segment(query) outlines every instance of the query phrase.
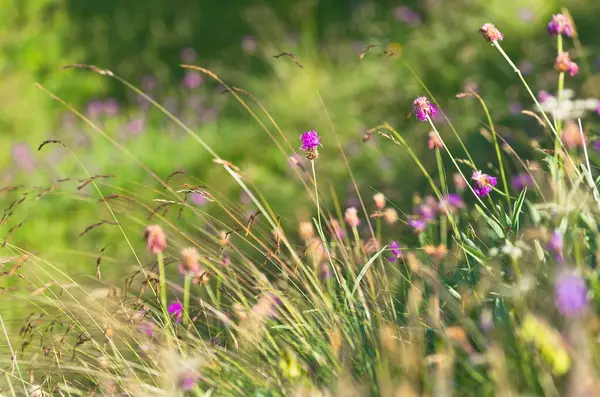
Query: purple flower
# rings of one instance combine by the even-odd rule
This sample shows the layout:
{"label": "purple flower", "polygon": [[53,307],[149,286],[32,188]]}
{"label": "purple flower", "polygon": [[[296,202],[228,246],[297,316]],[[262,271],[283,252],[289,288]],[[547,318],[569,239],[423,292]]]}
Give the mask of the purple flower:
{"label": "purple flower", "polygon": [[516,191],[520,191],[524,189],[526,187],[532,187],[533,185],[533,178],[527,173],[524,173],[513,176],[511,183],[513,187]]}
{"label": "purple flower", "polygon": [[157,87],[158,83],[157,79],[152,75],[144,75],[141,80],[141,86],[144,91],[148,92],[152,91]]}
{"label": "purple flower", "polygon": [[191,70],[187,70],[185,74],[183,80],[183,84],[186,88],[191,89],[192,89],[196,88],[202,84],[204,80],[202,75],[199,72]]}
{"label": "purple flower", "polygon": [[[600,139],[596,139],[593,144],[593,148],[598,151],[600,151]],[[600,107],[599,109],[599,115],[600,113]]]}
{"label": "purple flower", "polygon": [[315,160],[318,156],[318,151],[317,149],[320,144],[321,146],[321,139],[318,134],[315,130],[310,130],[310,131],[303,133],[300,137],[302,144],[300,148],[302,150],[306,153],[306,158],[310,160]]}
{"label": "purple flower", "polygon": [[588,305],[587,288],[585,280],[580,276],[572,272],[565,271],[558,276],[555,282],[555,289],[554,294],[556,307],[561,314],[566,317],[573,317],[585,311]]}
{"label": "purple flower", "polygon": [[415,233],[420,234],[418,233],[422,233],[425,229],[426,224],[423,220],[419,219],[409,219],[408,221],[408,225],[414,229]]}
{"label": "purple flower", "polygon": [[511,102],[509,105],[509,110],[511,114],[518,114],[520,113],[522,109],[522,105],[518,102]]}
{"label": "purple flower", "polygon": [[423,96],[416,98],[413,103],[413,106],[416,117],[419,121],[427,121],[428,118],[431,118],[436,115],[438,111],[437,107],[433,104],[431,104],[427,98]]}
{"label": "purple flower", "polygon": [[146,334],[149,338],[153,336],[154,329],[155,327],[155,323],[147,320],[142,320],[137,324],[136,328],[138,332]]}
{"label": "purple flower", "polygon": [[94,101],[90,101],[87,105],[87,113],[90,118],[95,118],[101,115],[103,111],[103,104],[102,102],[97,100],[92,100]]}
{"label": "purple flower", "polygon": [[428,199],[423,201],[425,202],[421,204],[417,207],[417,212],[419,216],[423,221],[428,222],[432,221],[436,218],[437,214],[438,204],[433,197],[428,197]]}
{"label": "purple flower", "polygon": [[196,385],[200,379],[200,375],[196,371],[192,370],[185,370],[179,374],[178,379],[178,386],[180,390],[184,391],[188,391],[193,389]]}
{"label": "purple flower", "polygon": [[563,262],[563,246],[564,244],[563,235],[561,231],[556,228],[553,232],[547,245],[547,249],[554,254],[557,261]]}
{"label": "purple flower", "polygon": [[538,93],[538,98],[541,104],[552,98],[554,97],[549,93],[546,91],[543,90]]}
{"label": "purple flower", "polygon": [[120,108],[118,102],[113,98],[109,98],[103,102],[103,110],[106,115],[113,116],[118,114]]}
{"label": "purple flower", "polygon": [[492,191],[494,186],[496,186],[497,182],[497,178],[487,175],[478,170],[473,172],[471,179],[475,181],[474,190],[477,196],[481,198],[485,197]]}
{"label": "purple flower", "polygon": [[185,63],[189,64],[193,63],[196,59],[196,52],[193,48],[189,47],[185,47],[181,52],[180,55],[180,59]]}
{"label": "purple flower", "polygon": [[188,197],[191,202],[198,206],[202,206],[208,203],[209,201],[204,194],[196,193],[191,193]]}
{"label": "purple flower", "polygon": [[410,26],[415,26],[421,24],[421,17],[415,12],[406,6],[398,6],[394,11],[395,18],[400,21],[405,23]]}
{"label": "purple flower", "polygon": [[400,259],[404,256],[397,241],[393,241],[388,247],[389,250],[392,255],[392,256],[387,258],[389,262],[393,262],[398,259]]}
{"label": "purple flower", "polygon": [[30,148],[26,144],[18,143],[12,147],[12,154],[13,160],[18,168],[22,171],[27,172],[33,172],[35,169],[35,160]]}
{"label": "purple flower", "polygon": [[555,14],[552,18],[548,25],[548,32],[551,36],[564,35],[571,37],[573,33],[573,30],[570,22],[568,18],[562,14]]}
{"label": "purple flower", "polygon": [[128,131],[129,132],[134,135],[139,135],[143,133],[144,131],[145,121],[142,117],[132,120],[126,127]]}
{"label": "purple flower", "polygon": [[182,304],[178,301],[172,301],[168,306],[167,310],[170,315],[174,316],[177,322],[181,323],[183,316],[183,308]]}
{"label": "purple flower", "polygon": [[439,203],[439,207],[440,211],[445,212],[454,212],[464,208],[464,203],[460,195],[454,193],[450,193],[442,197],[442,201]]}

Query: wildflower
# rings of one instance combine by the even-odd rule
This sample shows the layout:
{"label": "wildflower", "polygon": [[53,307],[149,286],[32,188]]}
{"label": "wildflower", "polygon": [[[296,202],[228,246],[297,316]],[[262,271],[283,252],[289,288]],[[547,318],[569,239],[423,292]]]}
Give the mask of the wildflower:
{"label": "wildflower", "polygon": [[416,98],[413,103],[413,107],[416,117],[420,121],[427,121],[428,118],[432,118],[434,116],[438,113],[437,107],[433,104],[431,104],[427,98],[423,96]]}
{"label": "wildflower", "polygon": [[460,195],[454,193],[450,193],[442,197],[442,198],[439,204],[439,210],[445,213],[451,212],[455,212],[459,210],[464,208],[464,203]]}
{"label": "wildflower", "polygon": [[428,146],[431,151],[435,148],[439,149],[443,149],[444,145],[437,132],[433,131],[429,132],[429,137]]}
{"label": "wildflower", "polygon": [[440,246],[427,245],[423,247],[426,254],[436,261],[437,262],[439,262],[447,255],[448,251],[447,247],[443,244],[439,245]]}
{"label": "wildflower", "polygon": [[169,304],[167,309],[168,313],[174,317],[175,318],[177,322],[181,323],[183,316],[183,308],[182,304],[178,301],[174,301]]}
{"label": "wildflower", "polygon": [[457,191],[461,192],[466,189],[467,185],[467,183],[461,174],[457,172],[453,174],[453,180],[455,187]]}
{"label": "wildflower", "polygon": [[386,199],[383,193],[378,193],[373,196],[376,208],[381,211],[385,206],[385,203]]}
{"label": "wildflower", "polygon": [[550,252],[554,254],[556,260],[560,262],[564,261],[563,256],[563,248],[564,244],[563,235],[561,231],[556,229],[552,232],[549,242],[548,240],[547,248]]}
{"label": "wildflower", "polygon": [[383,211],[382,215],[384,220],[387,224],[392,225],[396,223],[398,219],[398,215],[396,210],[393,208],[385,208]]}
{"label": "wildflower", "polygon": [[299,228],[299,233],[303,240],[308,240],[315,236],[314,235],[314,228],[312,222],[306,221],[304,221],[300,223]]}
{"label": "wildflower", "polygon": [[485,197],[491,192],[493,187],[497,185],[497,178],[487,175],[478,170],[473,172],[471,180],[472,178],[475,182],[474,190],[477,196],[481,198]]}
{"label": "wildflower", "polygon": [[196,385],[200,379],[200,376],[198,372],[190,369],[183,370],[178,376],[178,388],[183,391],[189,391],[193,389]]}
{"label": "wildflower", "polygon": [[533,179],[531,175],[527,173],[522,173],[517,175],[513,176],[511,183],[513,187],[516,191],[520,191],[524,189],[526,187],[532,187],[533,185]]}
{"label": "wildflower", "polygon": [[480,32],[483,36],[488,42],[492,43],[503,40],[503,35],[493,24],[489,23],[485,23],[480,29]]}
{"label": "wildflower", "polygon": [[330,226],[331,230],[336,238],[343,240],[345,236],[344,230],[336,219],[331,219],[330,222]]}
{"label": "wildflower", "polygon": [[555,69],[559,72],[568,72],[570,76],[574,76],[578,72],[579,68],[577,64],[571,60],[568,52],[562,52],[558,54],[555,63]]}
{"label": "wildflower", "polygon": [[321,264],[320,271],[320,275],[323,280],[327,280],[331,278],[333,274],[329,265],[329,263],[325,262]]}
{"label": "wildflower", "polygon": [[394,262],[394,261],[402,258],[403,254],[397,241],[393,241],[388,247],[389,250],[392,255],[392,256],[387,258],[389,262]]}
{"label": "wildflower", "polygon": [[398,6],[394,11],[394,15],[396,19],[400,21],[405,23],[410,26],[415,26],[421,24],[421,19],[419,15],[408,7],[406,6]]}
{"label": "wildflower", "polygon": [[112,98],[107,98],[104,102],[102,106],[103,110],[106,115],[111,115],[113,116],[118,114],[119,112],[119,105],[116,99]]}
{"label": "wildflower", "polygon": [[577,124],[572,121],[568,121],[561,132],[561,139],[566,147],[569,149],[573,149],[579,147],[583,147],[584,143],[582,140],[582,135]]}
{"label": "wildflower", "polygon": [[346,222],[350,226],[354,228],[359,226],[361,222],[358,216],[358,212],[356,208],[354,207],[350,207],[346,209],[344,218]]}
{"label": "wildflower", "polygon": [[417,212],[419,215],[420,219],[424,220],[425,222],[429,222],[435,219],[437,215],[438,204],[436,200],[431,196],[427,196],[423,201],[417,208]]}
{"label": "wildflower", "polygon": [[13,159],[17,167],[21,170],[29,173],[35,171],[35,159],[31,152],[31,150],[28,145],[19,143],[12,146],[12,153]]}
{"label": "wildflower", "polygon": [[195,279],[199,279],[205,273],[200,266],[199,261],[199,254],[195,248],[190,247],[182,249],[181,254],[181,261],[179,264],[178,269],[180,274],[186,276],[194,277]]}
{"label": "wildflower", "polygon": [[137,324],[136,328],[138,332],[145,334],[149,337],[153,336],[154,329],[155,327],[155,323],[147,320],[142,320]]}
{"label": "wildflower", "polygon": [[565,15],[561,14],[554,14],[551,20],[548,24],[547,29],[548,27],[548,33],[552,36],[564,35],[568,37],[571,37],[573,33],[573,30],[569,19]]}
{"label": "wildflower", "polygon": [[147,243],[147,250],[151,252],[156,255],[160,253],[164,252],[167,246],[167,242],[166,237],[162,229],[159,225],[148,225],[145,230],[144,237]]}
{"label": "wildflower", "polygon": [[593,144],[593,148],[598,151],[600,151],[600,139],[596,139]]}
{"label": "wildflower", "polygon": [[185,74],[183,80],[183,84],[185,88],[192,89],[199,87],[204,81],[203,77],[199,72],[192,70],[188,70]]}
{"label": "wildflower", "polygon": [[419,219],[411,219],[407,222],[410,227],[412,227],[417,234],[422,233],[425,229],[426,224],[423,220]]}
{"label": "wildflower", "polygon": [[303,133],[300,137],[302,144],[300,149],[304,151],[307,159],[311,160],[315,160],[318,156],[318,151],[317,149],[320,144],[321,146],[321,139],[318,134],[315,130],[310,130],[310,131]]}
{"label": "wildflower", "polygon": [[189,64],[193,63],[196,59],[196,52],[193,48],[189,47],[185,47],[181,52],[180,55],[180,59],[185,63]]}
{"label": "wildflower", "polygon": [[565,271],[558,276],[555,282],[555,303],[556,307],[561,314],[566,317],[572,317],[582,313],[586,310],[588,304],[587,293],[587,288],[585,280],[580,276],[574,273]]}
{"label": "wildflower", "polygon": [[540,103],[543,103],[552,98],[554,97],[549,93],[547,91],[541,90],[538,94],[538,99]]}

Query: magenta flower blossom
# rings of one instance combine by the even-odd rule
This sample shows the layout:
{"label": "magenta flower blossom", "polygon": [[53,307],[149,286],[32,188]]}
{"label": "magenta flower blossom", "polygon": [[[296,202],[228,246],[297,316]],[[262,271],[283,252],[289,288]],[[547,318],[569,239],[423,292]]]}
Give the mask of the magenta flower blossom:
{"label": "magenta flower blossom", "polygon": [[552,98],[554,97],[549,93],[546,91],[543,90],[538,93],[538,99],[540,103],[543,103]]}
{"label": "magenta flower blossom", "polygon": [[552,18],[548,25],[548,33],[552,36],[564,35],[568,37],[571,37],[573,33],[573,30],[570,22],[568,18],[562,14],[555,14]]}
{"label": "magenta flower blossom", "polygon": [[187,70],[185,74],[183,80],[183,84],[186,88],[191,89],[193,89],[199,87],[204,81],[203,77],[199,72],[191,70]]}
{"label": "magenta flower blossom", "polygon": [[[593,148],[598,151],[600,151],[600,139],[596,139],[593,144]],[[599,108],[599,115],[600,113],[600,106]]]}
{"label": "magenta flower blossom", "polygon": [[420,121],[427,121],[428,118],[433,118],[438,112],[437,107],[433,104],[431,104],[427,98],[423,96],[416,98],[413,103],[413,107],[415,114],[416,118]]}
{"label": "magenta flower blossom", "polygon": [[478,170],[473,172],[471,179],[475,181],[474,190],[477,196],[481,198],[485,197],[492,191],[494,186],[496,186],[497,182],[497,178],[487,175]]}
{"label": "magenta flower blossom", "polygon": [[439,203],[439,207],[440,211],[445,212],[455,212],[459,210],[464,208],[464,202],[460,195],[454,193],[450,193],[442,197],[442,201]]}
{"label": "magenta flower blossom", "polygon": [[576,63],[572,61],[570,57],[568,52],[561,52],[557,57],[555,63],[555,69],[559,72],[568,72],[571,77],[578,73],[579,67]]}
{"label": "magenta flower blossom", "polygon": [[304,133],[299,137],[302,143],[300,149],[305,152],[307,159],[312,160],[316,159],[318,156],[318,148],[321,144],[321,139],[318,134],[315,130],[311,130]]}
{"label": "magenta flower blossom", "polygon": [[183,308],[182,304],[178,301],[172,301],[168,306],[167,310],[170,315],[174,317],[177,322],[181,323],[183,316]]}
{"label": "magenta flower blossom", "polygon": [[480,32],[483,36],[488,42],[492,43],[503,40],[503,35],[493,24],[489,23],[485,23],[480,29]]}
{"label": "magenta flower blossom", "polygon": [[154,332],[155,324],[156,323],[146,320],[142,320],[137,324],[136,328],[138,332],[145,334],[149,337],[152,337]]}
{"label": "magenta flower blossom", "polygon": [[565,271],[558,276],[555,282],[554,294],[556,307],[561,314],[566,317],[574,317],[584,312],[588,308],[587,287],[585,280],[580,276],[572,272]]}
{"label": "magenta flower blossom", "polygon": [[526,187],[532,187],[533,185],[533,178],[527,173],[523,173],[513,176],[511,183],[513,187],[516,191],[520,191],[524,189]]}
{"label": "magenta flower blossom", "polygon": [[389,262],[393,262],[403,257],[403,253],[402,252],[399,244],[397,241],[393,241],[388,247],[389,250],[392,255],[392,256],[387,258]]}
{"label": "magenta flower blossom", "polygon": [[564,241],[562,232],[556,228],[553,232],[547,245],[547,249],[554,254],[556,260],[560,262],[564,262],[563,251]]}
{"label": "magenta flower blossom", "polygon": [[178,386],[180,390],[185,391],[189,391],[195,388],[196,385],[200,379],[200,375],[196,371],[192,370],[187,370],[180,373],[178,377]]}
{"label": "magenta flower blossom", "polygon": [[407,223],[408,223],[408,225],[414,229],[415,233],[419,234],[421,233],[425,230],[426,224],[422,219],[409,219]]}
{"label": "magenta flower blossom", "polygon": [[423,203],[418,206],[417,211],[419,218],[426,222],[432,221],[437,217],[438,204],[433,197],[429,197],[429,199],[424,201]]}

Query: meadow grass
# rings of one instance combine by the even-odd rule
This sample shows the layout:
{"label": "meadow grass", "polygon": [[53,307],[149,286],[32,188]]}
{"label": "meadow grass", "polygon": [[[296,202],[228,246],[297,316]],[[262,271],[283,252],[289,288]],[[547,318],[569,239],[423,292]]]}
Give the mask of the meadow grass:
{"label": "meadow grass", "polygon": [[[298,223],[271,204],[270,196],[230,159],[221,158],[211,143],[157,101],[111,71],[87,65],[76,66],[117,81],[147,101],[185,133],[211,165],[220,169],[222,181],[233,181],[248,202],[241,203],[220,192],[221,185],[207,185],[185,172],[174,172],[166,178],[153,171],[152,158],[162,155],[158,146],[149,157],[139,155],[47,88],[39,88],[75,115],[116,151],[145,172],[154,185],[139,182],[133,189],[115,188],[108,173],[94,173],[67,141],[54,139],[41,143],[40,151],[60,147],[74,160],[82,177],[56,183],[75,183],[89,192],[81,200],[95,206],[102,219],[77,230],[78,236],[93,236],[97,228],[113,227],[114,239],[100,244],[95,252],[73,252],[55,260],[11,243],[11,233],[19,232],[18,222],[1,241],[8,254],[3,260],[6,306],[0,317],[5,354],[1,357],[2,393],[8,396],[80,395],[167,396],[497,396],[591,396],[598,388],[598,291],[597,258],[600,240],[598,196],[581,120],[570,141],[553,115],[547,115],[525,79],[487,26],[483,31],[499,61],[512,68],[537,107],[525,113],[537,119],[539,140],[532,144],[530,158],[521,158],[499,132],[483,95],[473,90],[456,95],[461,101],[476,101],[485,120],[482,134],[489,139],[488,164],[478,164],[461,139],[459,129],[423,84],[425,96],[415,100],[413,122],[422,121],[423,138],[431,130],[427,163],[416,152],[401,131],[386,121],[366,132],[365,140],[381,137],[381,143],[407,153],[412,163],[406,171],[421,174],[427,188],[414,193],[414,206],[406,211],[380,192],[366,190],[353,171],[323,96],[314,92],[330,128],[326,131],[305,133],[292,141],[260,100],[241,88],[230,86],[211,70],[191,65],[182,65],[218,82],[270,139],[314,206]],[[341,205],[344,198],[322,176],[323,156],[339,155],[358,200],[354,206]],[[72,273],[60,263],[79,257],[96,266],[91,271]],[[206,200],[212,211],[190,204],[192,194]],[[564,72],[557,73],[559,103],[564,98]],[[508,184],[507,169],[519,169],[519,183]],[[121,278],[106,280],[102,271],[118,267]],[[4,214],[10,222],[22,196],[18,196]],[[32,189],[42,202],[54,189]],[[277,61],[302,64],[292,53]],[[261,151],[262,142],[246,150]]]}

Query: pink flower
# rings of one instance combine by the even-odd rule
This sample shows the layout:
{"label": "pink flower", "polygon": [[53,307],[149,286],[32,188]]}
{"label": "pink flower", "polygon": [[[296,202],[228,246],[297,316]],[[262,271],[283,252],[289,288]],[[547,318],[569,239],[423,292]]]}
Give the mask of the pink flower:
{"label": "pink flower", "polygon": [[168,305],[167,309],[168,313],[174,317],[176,321],[180,323],[182,321],[183,315],[183,308],[182,304],[178,301],[173,301]]}
{"label": "pink flower", "polygon": [[497,178],[487,175],[478,170],[473,172],[471,180],[472,178],[475,182],[474,190],[477,196],[481,198],[485,197],[492,191],[494,186],[496,186],[497,182]]}
{"label": "pink flower", "polygon": [[568,37],[571,37],[573,33],[573,30],[570,22],[568,18],[562,14],[555,14],[552,18],[548,25],[548,33],[552,36],[564,35]]}
{"label": "pink flower", "polygon": [[150,225],[146,227],[144,235],[147,243],[147,249],[155,255],[164,252],[167,246],[167,242],[166,237],[161,227],[157,225]]}
{"label": "pink flower", "polygon": [[503,35],[493,24],[489,23],[485,23],[480,29],[480,32],[483,36],[488,42],[492,43],[503,40]]}
{"label": "pink flower", "polygon": [[413,103],[413,107],[415,114],[416,118],[420,121],[427,121],[428,118],[433,118],[438,112],[437,107],[433,104],[431,104],[427,98],[423,96],[416,98]]}
{"label": "pink flower", "polygon": [[557,57],[555,63],[555,69],[559,72],[568,72],[570,76],[574,76],[578,72],[579,68],[577,64],[571,60],[568,52],[561,52]]}

